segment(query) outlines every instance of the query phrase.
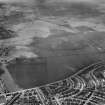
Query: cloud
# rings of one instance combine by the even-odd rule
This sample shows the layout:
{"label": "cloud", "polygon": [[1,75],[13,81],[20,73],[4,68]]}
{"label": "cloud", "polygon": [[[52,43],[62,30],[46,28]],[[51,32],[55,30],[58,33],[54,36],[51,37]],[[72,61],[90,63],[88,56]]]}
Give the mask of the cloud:
{"label": "cloud", "polygon": [[35,3],[36,0],[0,0],[0,2],[7,3],[26,3],[31,4]]}
{"label": "cloud", "polygon": [[105,0],[45,0],[48,2],[84,2],[97,3],[103,3],[104,2],[105,4]]}

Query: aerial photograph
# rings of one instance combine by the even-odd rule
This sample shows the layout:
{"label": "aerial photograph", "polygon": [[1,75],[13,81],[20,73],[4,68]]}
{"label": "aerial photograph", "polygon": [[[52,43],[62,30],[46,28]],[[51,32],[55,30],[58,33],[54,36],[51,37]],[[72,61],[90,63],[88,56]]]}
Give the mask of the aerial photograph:
{"label": "aerial photograph", "polygon": [[0,105],[105,105],[105,0],[0,0]]}

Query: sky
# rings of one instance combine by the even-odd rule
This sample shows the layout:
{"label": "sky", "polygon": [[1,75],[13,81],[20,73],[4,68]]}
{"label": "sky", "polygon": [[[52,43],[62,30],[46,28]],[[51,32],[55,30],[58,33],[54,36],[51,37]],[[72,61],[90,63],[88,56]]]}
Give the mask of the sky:
{"label": "sky", "polygon": [[72,2],[70,1],[77,2],[81,1],[86,2],[92,2],[103,1],[105,0],[0,0],[0,2],[25,2],[29,3],[37,1],[45,1],[49,2],[47,1],[52,2]]}
{"label": "sky", "polygon": [[6,3],[4,2],[9,3],[22,3],[31,4],[35,4],[36,0],[0,0],[0,2]]}
{"label": "sky", "polygon": [[34,5],[38,3],[47,3],[60,2],[84,2],[97,3],[105,3],[105,0],[0,0],[0,2],[4,2],[13,3],[13,2],[18,3],[23,3],[30,4],[34,4]]}
{"label": "sky", "polygon": [[105,3],[105,0],[45,0],[48,2],[84,2],[97,3]]}
{"label": "sky", "polygon": [[31,2],[36,0],[0,0],[0,2],[29,2],[30,1]]}

